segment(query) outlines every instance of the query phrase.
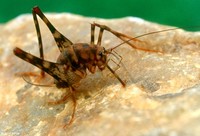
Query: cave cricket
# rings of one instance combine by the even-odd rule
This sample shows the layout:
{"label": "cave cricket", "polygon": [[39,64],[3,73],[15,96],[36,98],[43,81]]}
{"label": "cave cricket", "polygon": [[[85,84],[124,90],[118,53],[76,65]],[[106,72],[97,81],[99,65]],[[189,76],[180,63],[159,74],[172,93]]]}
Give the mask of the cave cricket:
{"label": "cave cricket", "polygon": [[[97,23],[91,23],[91,39],[90,44],[86,43],[72,43],[69,39],[64,36],[53,26],[40,9],[38,6],[33,8],[32,13],[34,21],[38,39],[39,45],[40,58],[35,56],[20,49],[16,47],[13,51],[15,55],[24,60],[32,64],[41,69],[41,77],[45,77],[45,72],[52,76],[54,80],[56,87],[61,88],[69,88],[71,97],[74,105],[73,110],[69,124],[73,122],[75,114],[76,103],[75,94],[75,90],[74,85],[87,76],[86,70],[90,71],[91,73],[95,73],[96,67],[102,71],[107,67],[113,75],[118,79],[122,86],[126,85],[125,81],[122,80],[108,64],[107,56],[110,54],[116,55],[113,52],[114,49],[125,43],[129,44],[133,48],[145,51],[152,52],[159,52],[153,50],[145,49],[134,46],[130,41],[136,41],[141,42],[137,38],[147,35],[160,32],[172,30],[178,28],[175,28],[159,31],[149,33],[141,35],[137,37],[132,37],[118,32],[113,30],[105,25],[101,25]],[[38,21],[37,14],[47,26],[51,32],[55,40],[60,52],[60,54],[56,63],[44,60],[42,39]],[[105,48],[101,46],[101,42],[104,30],[105,30],[113,34],[124,42],[112,48],[106,50]],[[64,102],[70,95],[65,95],[64,97],[56,101],[51,103],[55,104],[59,104]],[[95,27],[99,27],[99,33],[97,43],[95,43]]]}

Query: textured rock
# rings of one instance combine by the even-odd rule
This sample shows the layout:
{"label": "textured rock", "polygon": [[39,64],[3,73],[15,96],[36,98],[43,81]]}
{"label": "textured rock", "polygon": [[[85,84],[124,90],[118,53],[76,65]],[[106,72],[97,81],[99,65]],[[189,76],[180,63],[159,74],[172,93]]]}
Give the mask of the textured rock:
{"label": "textured rock", "polygon": [[[76,110],[75,121],[63,130],[63,126],[69,121],[73,105],[70,98],[65,104],[57,105],[48,105],[48,101],[58,99],[68,89],[58,89],[54,87],[43,87],[31,85],[26,82],[20,77],[15,75],[21,72],[28,72],[33,71],[39,74],[39,69],[21,60],[12,54],[13,47],[19,47],[33,54],[38,55],[38,49],[36,33],[31,15],[25,15],[15,19],[2,26],[0,30],[0,71],[0,135],[85,135],[98,136],[102,135],[117,136],[126,135],[143,136],[178,135],[185,136],[189,135],[198,136],[200,132],[200,83],[199,79],[200,75],[200,52],[199,54],[200,33],[196,33],[186,32],[182,30],[175,30],[151,35],[140,38],[144,43],[134,43],[139,47],[161,51],[164,53],[152,53],[136,50],[125,44],[115,50],[123,59],[123,64],[116,72],[122,79],[127,81],[127,87],[123,88],[116,78],[107,70],[102,72],[98,71],[94,74],[89,74],[86,79],[82,80],[79,87],[76,90],[76,97],[78,105]],[[152,23],[136,18],[127,18],[108,20],[92,18],[86,18],[69,14],[52,15],[48,14],[48,17],[56,27],[59,30],[73,42],[90,42],[90,22],[94,21],[108,26],[117,31],[133,36],[137,36],[149,32],[171,28]],[[45,59],[55,62],[59,54],[53,38],[45,25],[41,23],[41,27],[45,50]],[[105,33],[102,45],[106,48],[112,47],[122,42],[110,33]],[[52,78],[48,75],[44,80],[35,83],[39,84],[52,84]],[[109,63],[115,68],[116,65]],[[34,83],[34,78],[30,81]]]}

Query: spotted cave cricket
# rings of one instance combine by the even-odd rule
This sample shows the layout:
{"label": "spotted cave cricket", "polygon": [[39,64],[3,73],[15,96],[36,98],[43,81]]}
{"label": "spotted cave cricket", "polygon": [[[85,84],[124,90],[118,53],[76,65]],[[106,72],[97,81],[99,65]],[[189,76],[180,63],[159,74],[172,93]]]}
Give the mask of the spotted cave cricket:
{"label": "spotted cave cricket", "polygon": [[[33,17],[38,38],[39,46],[40,58],[33,55],[24,51],[17,47],[13,51],[15,55],[24,60],[32,64],[41,69],[41,77],[45,77],[45,72],[52,76],[54,79],[54,84],[59,88],[69,88],[70,94],[74,104],[73,112],[70,120],[68,124],[72,123],[74,119],[76,106],[76,101],[74,91],[75,93],[75,84],[79,83],[79,81],[86,77],[87,73],[86,70],[94,74],[97,67],[101,71],[106,68],[109,69],[112,74],[118,79],[121,84],[125,87],[126,82],[122,80],[108,64],[107,55],[117,55],[113,53],[114,49],[126,43],[132,47],[132,48],[141,50],[149,52],[158,52],[160,51],[151,50],[137,47],[133,45],[130,41],[136,41],[141,42],[137,38],[147,35],[177,29],[177,28],[168,29],[149,33],[144,34],[136,37],[132,37],[116,31],[111,29],[107,26],[96,23],[91,23],[91,39],[90,43],[74,43],[72,42],[58,31],[51,23],[46,17],[38,6],[33,8],[32,13]],[[44,60],[42,39],[40,31],[39,23],[38,22],[37,15],[42,19],[51,32],[55,40],[60,52],[60,53],[56,63]],[[104,30],[105,30],[113,34],[124,42],[112,48],[106,49],[101,45],[102,38]],[[54,102],[54,104],[59,104],[64,102],[69,96],[67,95],[62,98]],[[97,27],[100,29],[97,41],[95,44],[95,27]]]}

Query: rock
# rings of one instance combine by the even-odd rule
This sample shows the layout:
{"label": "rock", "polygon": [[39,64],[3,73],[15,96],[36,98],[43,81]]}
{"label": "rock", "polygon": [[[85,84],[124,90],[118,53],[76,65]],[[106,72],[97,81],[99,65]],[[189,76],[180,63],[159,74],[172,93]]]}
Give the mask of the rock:
{"label": "rock", "polygon": [[[200,132],[200,83],[199,79],[200,75],[200,33],[189,32],[179,29],[150,35],[139,38],[142,42],[134,42],[135,46],[162,52],[163,53],[152,53],[134,49],[125,44],[115,50],[122,58],[121,66],[115,71],[122,79],[128,83],[125,89],[116,78],[111,74],[109,70],[98,71],[94,74],[88,73],[88,76],[80,82],[80,86],[76,88],[76,93],[77,105],[74,122],[70,125],[63,128],[68,122],[71,116],[73,109],[73,101],[69,98],[66,103],[58,105],[49,105],[48,102],[59,99],[69,89],[59,89],[52,86],[53,79],[49,75],[39,81],[35,81],[36,77],[25,77],[32,83],[49,85],[49,87],[43,87],[27,83],[22,77],[18,76],[21,72],[34,72],[39,74],[39,69],[18,58],[13,53],[14,47],[18,47],[30,53],[38,56],[38,43],[35,29],[31,15],[23,15],[1,26],[0,33],[0,52],[1,56],[0,91],[0,135],[87,135],[96,136],[106,135],[113,136],[130,135],[139,136],[182,135],[188,135],[197,136]],[[94,21],[106,25],[119,32],[132,36],[137,36],[146,33],[171,28],[170,26],[165,26],[145,21],[141,19],[131,17],[107,20],[94,18],[88,18],[70,14],[47,14],[47,16],[55,27],[73,42],[90,42],[90,24]],[[44,46],[45,59],[55,62],[59,54],[57,47],[51,34],[45,25],[40,20],[40,25]],[[106,31],[103,40],[102,45],[107,49],[115,46],[122,42],[121,40]],[[114,69],[118,66],[110,60],[109,63]],[[116,63],[120,60],[111,56]]]}

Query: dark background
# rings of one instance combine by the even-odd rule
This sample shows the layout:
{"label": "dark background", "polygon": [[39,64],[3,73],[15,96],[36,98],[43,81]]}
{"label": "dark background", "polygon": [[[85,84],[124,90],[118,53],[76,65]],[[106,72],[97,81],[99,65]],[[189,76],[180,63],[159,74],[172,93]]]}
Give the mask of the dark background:
{"label": "dark background", "polygon": [[[69,12],[86,16],[98,17],[103,18],[117,18],[129,16],[134,16],[142,18],[146,20],[163,24],[181,27],[190,26],[200,26],[200,0],[1,0],[0,9],[0,24],[8,21],[23,13],[31,13],[31,9],[37,4],[43,11],[48,12]],[[200,27],[195,29],[200,31]]]}

